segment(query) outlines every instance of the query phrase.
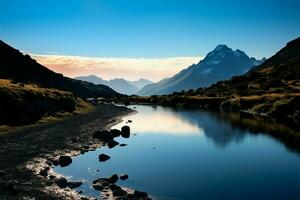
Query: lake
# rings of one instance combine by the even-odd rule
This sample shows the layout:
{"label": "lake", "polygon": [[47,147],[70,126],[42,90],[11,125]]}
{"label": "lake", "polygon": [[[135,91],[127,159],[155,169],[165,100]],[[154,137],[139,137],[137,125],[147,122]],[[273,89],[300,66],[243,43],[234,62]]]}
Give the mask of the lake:
{"label": "lake", "polygon": [[[123,147],[117,146],[111,149],[104,147],[75,157],[72,164],[67,167],[56,167],[53,171],[68,177],[72,180],[83,180],[84,184],[75,190],[83,190],[83,194],[99,198],[100,192],[91,188],[92,180],[104,177],[109,177],[113,174],[128,174],[129,178],[125,181],[119,180],[118,185],[147,192],[154,199],[169,200],[182,199],[186,200],[215,199],[273,199],[300,199],[300,157],[298,145],[291,144],[286,140],[281,140],[265,132],[256,131],[233,123],[221,114],[198,110],[176,109],[157,106],[150,106],[134,105],[129,107],[138,110],[137,114],[124,117],[123,122],[113,127],[119,129],[125,124],[131,127],[131,137],[127,139],[119,137],[115,140],[128,145]],[[112,158],[105,162],[99,162],[98,156],[102,153],[108,154]],[[133,123],[125,123],[130,119]]]}

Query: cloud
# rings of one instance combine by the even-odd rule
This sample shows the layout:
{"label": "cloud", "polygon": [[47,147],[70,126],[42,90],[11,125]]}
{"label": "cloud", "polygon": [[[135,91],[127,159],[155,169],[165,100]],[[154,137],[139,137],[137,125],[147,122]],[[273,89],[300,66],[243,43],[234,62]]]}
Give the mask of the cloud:
{"label": "cloud", "polygon": [[94,57],[71,56],[61,55],[43,55],[31,54],[31,56],[39,62],[55,72],[61,73],[68,77],[72,77],[88,75],[94,74],[104,79],[119,78],[124,78],[130,80],[136,80],[140,78],[146,78],[151,80],[156,81],[163,79],[163,78],[172,76],[177,73],[181,70],[193,64],[194,63],[198,63],[203,57],[182,57],[160,58],[116,58]]}

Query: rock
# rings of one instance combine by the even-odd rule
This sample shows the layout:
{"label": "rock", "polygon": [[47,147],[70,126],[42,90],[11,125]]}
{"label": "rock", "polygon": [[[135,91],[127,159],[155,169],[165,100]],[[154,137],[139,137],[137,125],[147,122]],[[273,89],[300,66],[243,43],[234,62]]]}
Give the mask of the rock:
{"label": "rock", "polygon": [[131,137],[130,136],[130,127],[128,126],[123,126],[121,129],[121,133],[122,137],[127,138]]}
{"label": "rock", "polygon": [[70,189],[76,188],[82,185],[82,182],[80,181],[76,182],[68,182],[67,187],[72,188]]}
{"label": "rock", "polygon": [[106,160],[110,159],[110,156],[109,156],[105,154],[100,154],[99,157],[99,161],[102,162],[106,161]]}
{"label": "rock", "polygon": [[117,129],[111,129],[110,131],[114,138],[115,137],[119,137],[121,135],[121,131]]}
{"label": "rock", "polygon": [[53,165],[53,162],[49,160],[48,161],[47,159],[46,164],[50,166]]}
{"label": "rock", "polygon": [[134,193],[135,198],[141,199],[142,198],[147,198],[148,196],[149,195],[145,192],[143,192],[135,190]]}
{"label": "rock", "polygon": [[52,179],[56,178],[56,176],[52,175],[50,175],[49,178]]}
{"label": "rock", "polygon": [[124,180],[128,179],[128,175],[126,174],[124,174],[120,176],[121,181],[122,180]]}
{"label": "rock", "polygon": [[84,150],[83,148],[80,152],[80,154],[84,154],[85,153],[89,151],[85,149]]}
{"label": "rock", "polygon": [[125,191],[121,189],[119,190],[113,190],[113,196],[125,196],[127,194],[126,191]]}
{"label": "rock", "polygon": [[119,178],[117,174],[114,174],[109,178],[111,183],[116,183],[117,182]]}
{"label": "rock", "polygon": [[58,166],[59,164],[59,160],[55,159],[53,159],[52,162],[54,166]]}
{"label": "rock", "polygon": [[48,176],[48,172],[49,168],[46,168],[42,170],[39,172],[40,175],[45,177]]}
{"label": "rock", "polygon": [[94,184],[93,187],[95,190],[102,191],[104,188],[104,186],[100,184]]}
{"label": "rock", "polygon": [[63,167],[67,166],[72,163],[72,158],[69,156],[60,156],[59,159],[59,163],[61,167]]}
{"label": "rock", "polygon": [[55,181],[57,185],[61,188],[66,188],[68,184],[68,182],[66,178],[62,177],[60,178]]}
{"label": "rock", "polygon": [[113,140],[112,140],[107,143],[107,144],[109,148],[113,148],[119,144],[117,141]]}
{"label": "rock", "polygon": [[119,146],[123,147],[128,145],[126,144],[120,144]]}
{"label": "rock", "polygon": [[93,137],[101,140],[105,142],[109,142],[109,141],[113,140],[114,137],[113,136],[110,132],[106,130],[101,130],[103,131],[97,131],[93,133]]}
{"label": "rock", "polygon": [[112,190],[118,190],[122,189],[120,186],[113,184],[108,187]]}

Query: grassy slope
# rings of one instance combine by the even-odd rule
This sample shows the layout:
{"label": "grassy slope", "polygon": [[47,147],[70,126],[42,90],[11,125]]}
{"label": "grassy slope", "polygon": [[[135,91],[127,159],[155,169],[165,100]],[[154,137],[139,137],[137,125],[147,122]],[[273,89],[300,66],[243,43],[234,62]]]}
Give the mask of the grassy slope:
{"label": "grassy slope", "polygon": [[[71,92],[61,91],[56,89],[50,88],[43,88],[33,84],[15,83],[10,80],[6,79],[0,79],[0,105],[1,103],[0,112],[0,125],[4,125],[13,126],[31,124],[37,122],[47,122],[59,119],[71,115],[75,112],[79,113],[92,109],[92,106],[81,99],[74,96]],[[6,126],[2,126],[2,130],[3,128]]]}

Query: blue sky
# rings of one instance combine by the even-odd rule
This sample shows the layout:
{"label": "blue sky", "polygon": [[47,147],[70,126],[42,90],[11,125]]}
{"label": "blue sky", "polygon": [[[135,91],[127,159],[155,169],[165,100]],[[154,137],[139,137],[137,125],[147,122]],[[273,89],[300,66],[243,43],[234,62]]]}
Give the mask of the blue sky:
{"label": "blue sky", "polygon": [[[234,49],[238,48],[246,52],[249,56],[253,56],[258,58],[271,56],[281,48],[289,41],[300,36],[300,4],[298,0],[253,0],[249,1],[233,0],[25,0],[0,0],[0,39],[21,50],[29,53],[43,55],[56,54],[97,58],[101,57],[112,58],[126,58],[120,65],[120,60],[96,60],[106,67],[106,73],[98,69],[98,74],[107,78],[112,78],[120,75],[109,74],[108,66],[116,67],[116,61],[121,67],[135,68],[131,67],[133,61],[128,62],[127,58],[142,58],[148,59],[144,66],[138,59],[133,62],[148,70],[134,73],[128,78],[132,79],[140,74],[146,76],[147,72],[151,80],[158,80],[166,76],[170,76],[193,63],[198,61],[200,57],[204,56],[218,44],[226,44]],[[43,57],[43,64],[68,76],[83,75],[89,73],[96,73],[92,69],[84,71],[72,71],[66,62],[58,64],[54,62],[53,56],[50,60]],[[179,61],[171,59],[168,64],[163,60],[152,65],[152,59],[180,57]],[[156,70],[156,75],[151,75],[149,66]],[[68,63],[72,65],[79,60],[73,58]],[[164,72],[157,70],[162,68]]]}
{"label": "blue sky", "polygon": [[224,0],[120,0],[31,0],[24,1],[19,0],[0,0],[0,35],[1,39],[23,50],[34,53],[41,54],[58,53],[68,55],[114,57],[167,57],[204,55],[218,44],[224,43],[233,48],[240,48],[255,57],[270,56],[280,48],[288,41],[300,35],[300,2],[295,0],[254,0],[250,1]]}

